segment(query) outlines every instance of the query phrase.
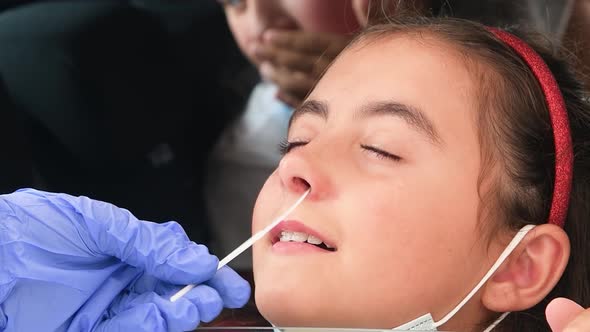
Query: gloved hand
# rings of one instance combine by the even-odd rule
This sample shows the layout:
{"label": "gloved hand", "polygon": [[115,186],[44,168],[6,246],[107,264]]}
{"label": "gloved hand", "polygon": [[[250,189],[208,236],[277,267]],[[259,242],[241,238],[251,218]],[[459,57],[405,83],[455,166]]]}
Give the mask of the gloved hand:
{"label": "gloved hand", "polygon": [[[191,242],[177,223],[157,224],[138,220],[128,211],[110,204],[81,197],[49,193],[28,189],[0,196],[0,331],[185,331],[193,329],[202,321],[210,321],[220,313],[223,307],[234,308],[243,306],[250,297],[250,285],[229,267],[216,271],[218,259],[210,254],[206,247]],[[184,285],[192,283],[201,284],[173,304],[168,298]]]}

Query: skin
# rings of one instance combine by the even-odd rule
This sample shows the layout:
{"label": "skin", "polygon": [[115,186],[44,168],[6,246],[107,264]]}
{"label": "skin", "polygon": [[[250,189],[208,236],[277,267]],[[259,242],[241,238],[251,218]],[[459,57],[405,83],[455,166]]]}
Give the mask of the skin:
{"label": "skin", "polygon": [[[473,193],[473,187],[467,186],[474,167],[465,167],[464,162],[472,166],[480,161],[453,160],[460,166],[463,183],[455,172],[447,184],[432,182],[430,186],[416,187],[409,176],[397,181],[387,196],[401,199],[384,201],[366,200],[367,196],[376,197],[379,190],[388,191],[381,187],[367,189],[373,194],[355,197],[338,186],[336,179],[358,179],[363,175],[383,181],[392,178],[385,172],[371,173],[376,170],[375,166],[366,167],[371,153],[374,159],[379,155],[365,149],[362,159],[341,145],[329,142],[339,134],[332,135],[318,129],[318,124],[304,118],[298,120],[303,122],[303,136],[322,134],[322,142],[339,147],[330,155],[322,152],[323,159],[299,152],[299,158],[291,157],[297,148],[285,158],[262,191],[256,210],[253,227],[257,230],[283,207],[291,203],[294,195],[304,190],[292,185],[288,173],[295,169],[292,179],[303,178],[317,188],[308,178],[328,187],[326,201],[325,195],[312,195],[314,205],[301,212],[304,223],[341,244],[337,256],[305,258],[290,257],[284,261],[269,250],[269,243],[256,245],[255,253],[258,291],[256,296],[261,310],[269,320],[282,325],[391,327],[429,311],[438,319],[452,308],[481,276],[503,245],[493,245],[487,253],[478,246],[472,222],[476,202],[455,197],[446,197],[440,201],[450,205],[469,203],[462,212],[444,210],[444,203],[433,207],[438,219],[443,223],[453,217],[467,223],[459,228],[454,223],[452,229],[440,229],[438,236],[425,237],[418,229],[409,229],[404,220],[420,219],[420,223],[426,223],[428,218],[422,215],[413,216],[411,210],[424,208],[432,199],[432,192],[441,193],[447,188],[461,184],[461,194]],[[368,0],[351,0],[355,20],[350,18],[348,6],[344,9],[341,1],[281,1],[247,0],[232,2],[239,6],[225,6],[228,20],[240,47],[253,63],[259,66],[264,77],[279,86],[278,98],[293,106],[299,105],[319,75],[338,54],[348,41],[347,33],[366,23]],[[553,331],[561,331],[566,324],[574,332],[590,325],[590,315],[580,307],[557,301],[547,312],[549,322],[557,324]],[[477,297],[443,328],[468,330],[481,319],[489,318],[490,312],[478,303],[491,301]],[[421,166],[424,161],[417,151],[427,151],[414,142],[421,141],[409,134],[402,139],[394,138],[395,148],[405,153],[404,146],[412,146],[413,151],[402,159],[410,165]],[[335,158],[358,163],[357,172],[343,174],[322,172],[322,164],[330,164]],[[355,104],[341,105],[337,102],[349,97],[326,88],[318,88],[315,94],[327,100],[330,109],[345,109]],[[434,281],[427,277],[434,270],[437,274],[476,261],[481,268],[476,271],[461,270],[461,279],[445,277]],[[466,102],[469,97],[469,88],[466,82],[449,79],[448,73],[444,73],[447,85]],[[400,285],[389,279],[368,292],[362,286],[369,277],[377,281],[381,275],[395,273]],[[449,129],[442,123],[441,138],[446,133],[456,140],[465,142],[469,141],[465,130]],[[353,212],[372,210],[376,220],[361,226],[348,222],[352,226],[342,227],[343,220],[366,220],[366,215]],[[350,92],[359,90],[352,82],[344,81],[341,85],[327,84],[334,89]],[[323,127],[342,128],[346,121],[337,119],[332,115]],[[451,95],[436,87],[430,91],[438,92],[438,96],[426,96],[423,89],[420,97],[434,102],[437,97]],[[404,283],[421,283],[420,293],[408,293]],[[357,144],[367,138],[360,131],[348,141],[349,145]],[[435,112],[442,114],[452,108],[439,100]],[[492,304],[496,311],[518,310],[510,305]],[[452,239],[467,235],[461,248],[451,245]],[[409,249],[417,254],[408,258],[394,253]],[[350,238],[354,238],[355,242],[380,243],[369,249],[367,245],[352,244]],[[313,272],[313,276],[293,268],[300,264]],[[376,140],[381,149],[382,136],[368,135],[369,142]],[[395,231],[383,219],[398,220]],[[399,264],[376,267],[381,261],[395,261]],[[358,317],[358,307],[372,309],[370,315],[364,309],[362,317]],[[446,160],[448,166],[457,154],[447,153]],[[346,276],[345,280],[334,284],[335,275]],[[330,205],[337,206],[338,214],[328,213]],[[295,121],[292,132],[301,132],[301,126]],[[333,15],[334,8],[344,11],[348,15]],[[317,216],[333,221],[328,224],[315,220]],[[423,248],[429,248],[440,255],[425,254]],[[446,256],[458,252],[470,254],[451,258]],[[412,266],[412,273],[400,271],[406,265]],[[464,147],[466,155],[474,151],[477,147]],[[428,86],[431,76],[422,81],[421,88]],[[422,238],[410,247],[408,239]],[[428,268],[425,274],[411,265]],[[461,113],[467,110],[456,107],[452,112]],[[419,305],[406,300],[420,298]],[[400,208],[391,216],[391,206]],[[329,74],[335,80],[342,79],[336,74]],[[353,252],[365,251],[361,258]],[[374,89],[365,97],[372,96],[378,91]],[[429,112],[424,105],[419,105],[424,112]],[[381,241],[375,241],[375,234],[379,234]],[[424,294],[428,294],[429,300],[423,302]],[[347,303],[336,308],[333,303]],[[394,252],[387,255],[381,254],[387,250]],[[298,285],[311,285],[303,290]],[[403,99],[410,99],[411,95],[406,93]],[[321,145],[314,143],[315,149],[321,149]],[[386,136],[384,145],[391,144]],[[287,276],[279,271],[291,271]],[[366,251],[376,253],[367,256]],[[398,245],[383,245],[393,242]],[[275,281],[281,280],[280,287]],[[358,261],[362,264],[349,264]],[[413,200],[406,193],[412,194]]]}
{"label": "skin", "polygon": [[[269,238],[254,245],[254,267],[256,287],[256,301],[261,313],[274,324],[290,326],[313,326],[391,328],[431,311],[436,321],[452,309],[480,279],[499,254],[506,242],[494,243],[488,250],[476,228],[478,206],[477,181],[480,169],[479,150],[474,113],[474,82],[455,52],[431,38],[418,41],[408,37],[401,36],[344,51],[307,99],[323,102],[329,111],[325,117],[315,112],[300,112],[295,115],[289,131],[289,141],[306,143],[290,150],[262,189],[254,211],[253,231],[260,230],[299,196],[310,185],[313,192],[289,218],[300,221],[331,241],[338,248],[334,253],[286,254],[275,251]],[[403,117],[385,112],[360,115],[358,110],[371,103],[392,101],[419,109],[437,133],[436,139]],[[454,330],[468,330],[490,316],[477,296],[443,328]]]}
{"label": "skin", "polygon": [[590,324],[590,310],[585,310],[581,306],[570,300],[563,298],[556,298],[547,306],[546,313],[547,319],[553,332],[580,332],[587,331]]}
{"label": "skin", "polygon": [[265,33],[269,31],[295,31],[300,30],[312,33],[346,34],[356,30],[359,26],[352,10],[350,3],[339,0],[327,0],[323,1],[307,0],[243,0],[241,1],[220,1],[224,6],[229,26],[238,45],[244,54],[255,64],[260,65],[255,53],[256,48],[263,46]]}
{"label": "skin", "polygon": [[[311,0],[279,0],[275,1],[263,0],[219,0],[224,6],[230,27],[243,53],[258,67],[263,78],[275,84],[278,88],[277,98],[293,107],[298,107],[313,87],[317,80],[329,65],[351,40],[353,34],[359,27],[367,25],[369,19],[379,18],[383,13],[392,14],[398,9],[395,1],[387,1],[382,5],[380,0],[352,0],[348,1],[334,0],[315,1]],[[427,6],[428,1],[414,0],[408,2],[417,10],[424,10]],[[371,18],[368,13],[371,6]]]}
{"label": "skin", "polygon": [[293,107],[298,106],[311,89],[322,72],[347,44],[351,37],[351,33],[359,28],[354,12],[349,1],[333,0],[240,0],[236,1],[220,1],[224,6],[229,26],[239,47],[252,63],[258,67],[263,78],[272,82],[280,88],[277,97]]}

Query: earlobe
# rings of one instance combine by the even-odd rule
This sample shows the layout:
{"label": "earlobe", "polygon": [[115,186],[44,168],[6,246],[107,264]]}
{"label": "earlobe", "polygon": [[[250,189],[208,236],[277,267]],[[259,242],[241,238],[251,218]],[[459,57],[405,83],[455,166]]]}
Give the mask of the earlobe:
{"label": "earlobe", "polygon": [[525,310],[532,307],[541,301],[554,287],[562,276],[569,258],[570,248],[569,238],[563,229],[550,223],[537,226],[526,235],[522,242],[488,282],[482,292],[482,303],[489,310],[496,312],[508,312]]}

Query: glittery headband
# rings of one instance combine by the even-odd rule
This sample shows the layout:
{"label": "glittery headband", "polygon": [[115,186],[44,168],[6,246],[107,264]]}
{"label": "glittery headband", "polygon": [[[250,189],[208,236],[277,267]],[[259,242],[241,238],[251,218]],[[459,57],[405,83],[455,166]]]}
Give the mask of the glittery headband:
{"label": "glittery headband", "polygon": [[555,149],[555,178],[552,201],[549,216],[548,223],[554,224],[563,227],[566,219],[569,202],[573,173],[573,155],[571,134],[567,112],[564,100],[557,83],[552,73],[542,58],[528,45],[523,41],[515,36],[505,31],[494,28],[488,27],[489,31],[502,41],[509,46],[521,57],[529,67],[540,84],[548,107],[553,132]]}

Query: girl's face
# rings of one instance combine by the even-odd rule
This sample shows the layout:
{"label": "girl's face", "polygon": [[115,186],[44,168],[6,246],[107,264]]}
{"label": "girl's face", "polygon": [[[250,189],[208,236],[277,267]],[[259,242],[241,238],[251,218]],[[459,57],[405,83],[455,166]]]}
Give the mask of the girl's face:
{"label": "girl's face", "polygon": [[[276,231],[296,231],[314,236],[335,249],[326,250],[311,244],[279,241],[277,232],[259,241],[254,247],[254,266],[257,304],[262,314],[271,322],[285,326],[313,326],[391,328],[429,312],[438,320],[452,309],[484,275],[503,248],[481,242],[478,230],[478,178],[480,170],[480,151],[475,119],[477,103],[474,94],[476,84],[466,69],[463,61],[452,48],[427,36],[419,38],[401,35],[394,38],[356,45],[338,58],[303,105],[294,113],[288,136],[291,145],[276,171],[270,176],[260,193],[253,216],[253,231],[260,231],[299,197],[310,185],[311,194]],[[464,329],[487,317],[477,295],[443,328]]]}
{"label": "girl's face", "polygon": [[359,27],[350,1],[332,0],[219,0],[224,6],[230,28],[241,50],[256,65],[256,59],[252,50],[261,43],[264,32],[270,29],[299,29],[311,32],[318,32],[343,34],[353,32]]}

